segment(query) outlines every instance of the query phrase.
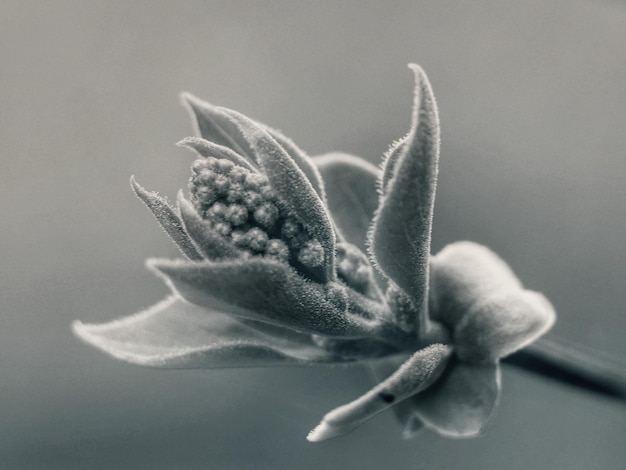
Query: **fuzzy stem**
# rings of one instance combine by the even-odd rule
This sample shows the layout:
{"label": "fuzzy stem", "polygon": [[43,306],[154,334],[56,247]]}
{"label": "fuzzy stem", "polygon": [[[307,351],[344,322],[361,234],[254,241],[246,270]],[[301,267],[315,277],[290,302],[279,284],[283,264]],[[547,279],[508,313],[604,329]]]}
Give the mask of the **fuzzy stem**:
{"label": "fuzzy stem", "polygon": [[593,350],[576,345],[569,344],[557,338],[552,337],[548,339],[542,339],[522,350],[503,359],[502,361],[530,372],[573,386],[626,402],[626,364],[619,362],[615,359]]}

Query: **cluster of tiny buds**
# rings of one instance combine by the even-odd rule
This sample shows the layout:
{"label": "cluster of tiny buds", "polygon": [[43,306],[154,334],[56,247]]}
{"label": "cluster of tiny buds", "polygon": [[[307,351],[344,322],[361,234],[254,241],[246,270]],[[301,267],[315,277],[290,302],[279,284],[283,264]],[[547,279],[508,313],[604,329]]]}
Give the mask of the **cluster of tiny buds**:
{"label": "cluster of tiny buds", "polygon": [[306,268],[315,268],[322,265],[324,258],[324,251],[319,241],[310,237],[303,225],[285,209],[281,205],[265,176],[236,165],[229,160],[208,157],[198,159],[193,162],[189,187],[193,206],[214,231],[231,239],[233,243],[245,253],[252,255],[262,255],[286,262],[296,260]]}
{"label": "cluster of tiny buds", "polygon": [[373,274],[371,266],[363,253],[356,247],[348,243],[337,243],[337,273],[347,284],[359,291],[363,291],[371,284]]}

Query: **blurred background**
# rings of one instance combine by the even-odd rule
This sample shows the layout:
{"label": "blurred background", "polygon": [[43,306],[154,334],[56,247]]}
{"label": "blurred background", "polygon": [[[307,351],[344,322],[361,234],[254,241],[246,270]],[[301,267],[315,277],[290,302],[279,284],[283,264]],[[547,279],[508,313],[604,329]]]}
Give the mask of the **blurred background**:
{"label": "blurred background", "polygon": [[512,369],[504,369],[501,405],[484,438],[450,441],[428,432],[404,442],[391,413],[382,414],[344,438],[313,445],[304,438],[325,412],[358,396],[371,386],[365,367],[196,371],[158,371],[119,363],[75,339],[69,330],[70,321],[104,322],[151,305],[167,294],[166,287],[143,268],[145,257],[175,257],[179,254],[129,188],[129,176],[171,198],[186,184],[193,155],[173,145],[192,131],[177,94],[184,89],[216,104],[228,106],[284,131],[312,155],[340,149],[377,162],[390,143],[408,131],[413,88],[408,62],[420,63],[431,79],[440,108],[443,141],[433,251],[454,240],[469,239],[488,245],[505,258],[528,287],[545,292],[557,308],[559,319],[553,334],[625,359],[626,211],[626,5],[617,1],[289,1],[2,1],[0,5],[1,286],[0,313],[0,468],[13,469],[314,469],[322,468],[394,469],[619,469],[626,463],[626,408],[623,404],[558,385]]}

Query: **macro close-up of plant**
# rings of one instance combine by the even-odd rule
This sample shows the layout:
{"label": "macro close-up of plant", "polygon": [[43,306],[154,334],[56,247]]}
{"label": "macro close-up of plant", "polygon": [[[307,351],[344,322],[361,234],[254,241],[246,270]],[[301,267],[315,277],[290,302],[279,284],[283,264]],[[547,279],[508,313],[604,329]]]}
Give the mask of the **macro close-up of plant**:
{"label": "macro close-up of plant", "polygon": [[[367,360],[380,382],[362,396],[327,413],[307,439],[314,442],[345,434],[384,409],[393,407],[408,439],[424,426],[448,437],[474,437],[483,431],[497,405],[500,392],[499,360],[531,344],[551,328],[557,316],[552,305],[542,294],[525,289],[507,264],[488,248],[469,241],[453,242],[431,257],[430,248],[440,143],[438,110],[429,80],[418,65],[409,65],[415,76],[414,103],[410,131],[387,150],[380,169],[352,155],[333,153],[311,158],[280,132],[229,109],[212,105],[187,94],[182,94],[197,134],[178,143],[196,153],[187,197],[181,190],[176,206],[131,180],[133,189],[187,259],[150,259],[147,266],[171,288],[171,296],[147,310],[106,324],[73,323],[74,331],[81,339],[122,361],[160,368],[219,368],[333,364]],[[561,351],[561,367],[574,369],[583,377],[594,377],[594,365],[571,362],[566,349]]]}

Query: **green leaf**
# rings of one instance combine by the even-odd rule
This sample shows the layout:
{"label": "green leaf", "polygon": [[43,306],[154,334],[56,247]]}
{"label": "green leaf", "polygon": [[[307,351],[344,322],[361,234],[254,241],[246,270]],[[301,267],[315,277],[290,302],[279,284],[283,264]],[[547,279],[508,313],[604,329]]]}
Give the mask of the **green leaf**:
{"label": "green leaf", "polygon": [[177,145],[194,150],[197,154],[203,157],[212,157],[229,160],[235,164],[253,172],[257,171],[256,167],[252,165],[249,161],[229,148],[206,140],[198,137],[188,137],[177,143]]}
{"label": "green leaf", "polygon": [[332,336],[347,337],[369,336],[378,325],[374,322],[349,313],[343,297],[340,302],[331,302],[325,295],[324,288],[314,283],[305,281],[287,265],[279,262],[258,257],[253,257],[246,259],[229,261],[193,263],[164,260],[149,260],[148,265],[165,279],[173,290],[178,293],[186,300],[196,305],[249,319],[262,321],[303,332]]}
{"label": "green leaf", "polygon": [[188,233],[195,245],[205,258],[211,260],[216,260],[238,258],[242,256],[242,252],[228,239],[213,230],[207,222],[202,219],[193,207],[190,202],[185,199],[181,191],[178,195],[178,202],[182,220],[186,233]]}
{"label": "green leaf", "polygon": [[248,142],[235,122],[222,109],[203,101],[188,93],[183,93],[181,96],[183,103],[188,110],[193,122],[195,133],[205,139],[216,144],[229,148],[246,159],[252,164],[256,166],[258,162],[255,155]]}
{"label": "green leaf", "polygon": [[348,433],[367,420],[394,404],[399,402],[424,389],[434,382],[443,371],[451,353],[451,347],[440,344],[434,344],[418,351],[412,356],[394,373],[358,399],[352,402],[337,408],[326,414],[321,422],[307,437],[308,441],[317,442]]}
{"label": "green leaf", "polygon": [[208,368],[299,365],[331,361],[333,357],[313,344],[308,335],[301,335],[297,339],[292,332],[287,339],[279,333],[274,336],[238,321],[227,315],[190,304],[176,296],[172,296],[145,311],[104,324],[86,324],[76,321],[72,326],[74,333],[86,342],[120,360],[140,365],[164,368]]}
{"label": "green leaf", "polygon": [[349,242],[355,245],[365,252],[366,248],[366,236],[378,203],[378,194],[376,190],[376,184],[380,171],[377,167],[358,157],[341,153],[330,153],[313,159],[321,174],[325,184],[327,204],[336,225]]}
{"label": "green leaf", "polygon": [[437,108],[431,87],[425,74],[417,65],[410,65],[415,75],[415,97],[412,120],[412,126],[404,144],[405,149],[392,166],[392,177],[384,188],[369,236],[370,250],[378,269],[408,294],[416,306],[421,323],[426,323],[431,233],[439,154],[439,124]]}
{"label": "green leaf", "polygon": [[553,324],[556,317],[552,304],[541,294],[523,289],[521,283],[506,263],[488,248],[471,242],[457,242],[447,246],[431,259],[432,284],[431,298],[432,315],[440,319],[452,330],[458,356],[468,362],[489,362],[505,356],[529,344],[545,333]]}
{"label": "green leaf", "polygon": [[423,392],[411,398],[417,414],[425,425],[448,437],[473,437],[482,433],[498,403],[500,386],[499,368],[497,364],[472,365],[461,362],[457,359],[453,358],[447,369],[439,379],[430,387]]}
{"label": "green leaf", "polygon": [[159,196],[154,192],[149,192],[139,185],[133,177],[131,177],[131,185],[138,198],[142,200],[151,211],[163,229],[176,244],[182,252],[191,260],[200,260],[204,259],[198,251],[185,231],[179,215],[169,204],[165,198]]}
{"label": "green leaf", "polygon": [[304,173],[287,153],[265,129],[254,121],[237,112],[220,108],[232,118],[239,126],[255,153],[271,185],[280,201],[301,220],[311,235],[318,239],[324,249],[324,263],[325,283],[335,279],[335,235],[331,221],[323,203]]}

